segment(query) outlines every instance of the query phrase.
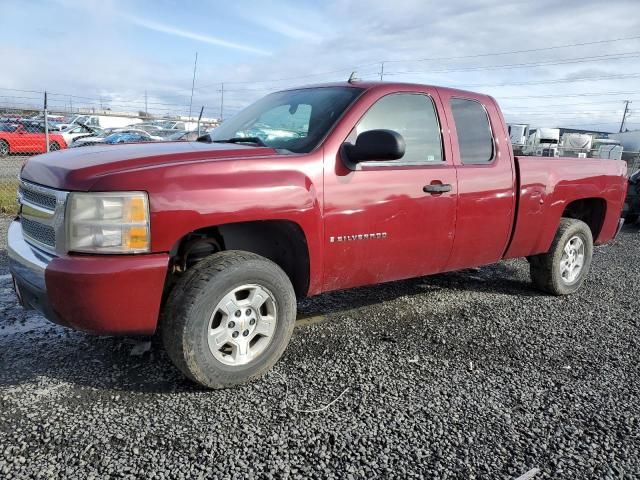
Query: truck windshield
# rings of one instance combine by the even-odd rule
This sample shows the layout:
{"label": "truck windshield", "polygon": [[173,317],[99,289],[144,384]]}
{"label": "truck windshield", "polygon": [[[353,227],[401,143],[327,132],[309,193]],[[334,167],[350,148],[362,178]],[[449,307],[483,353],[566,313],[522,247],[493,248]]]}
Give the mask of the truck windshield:
{"label": "truck windshield", "polygon": [[89,118],[88,116],[77,116],[69,123],[76,124],[86,124]]}
{"label": "truck windshield", "polygon": [[[354,87],[318,87],[278,92],[268,95],[246,108],[211,132],[210,137],[213,142],[247,143],[257,145],[264,145],[272,148],[286,150],[297,153],[307,153],[312,151],[323,139],[350,104],[362,93],[363,89]],[[246,142],[241,141],[246,137]]]}

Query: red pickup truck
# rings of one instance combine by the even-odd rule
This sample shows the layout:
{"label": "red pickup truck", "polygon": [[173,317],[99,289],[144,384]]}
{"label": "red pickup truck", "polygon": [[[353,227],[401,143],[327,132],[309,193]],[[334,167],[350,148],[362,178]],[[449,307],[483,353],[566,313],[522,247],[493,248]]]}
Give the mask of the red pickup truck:
{"label": "red pickup truck", "polygon": [[245,382],[264,374],[281,356],[293,332],[297,298],[324,292],[490,264],[506,258],[527,257],[534,286],[557,296],[576,291],[586,280],[594,245],[612,240],[622,224],[620,217],[627,186],[625,162],[612,160],[514,157],[503,117],[493,97],[464,91],[413,84],[341,83],[288,90],[270,94],[229,119],[200,142],[169,142],[61,151],[28,159],[21,173],[20,213],[7,232],[10,268],[21,304],[41,311],[54,322],[96,334],[151,334],[159,330],[171,359],[187,377],[216,389]]}

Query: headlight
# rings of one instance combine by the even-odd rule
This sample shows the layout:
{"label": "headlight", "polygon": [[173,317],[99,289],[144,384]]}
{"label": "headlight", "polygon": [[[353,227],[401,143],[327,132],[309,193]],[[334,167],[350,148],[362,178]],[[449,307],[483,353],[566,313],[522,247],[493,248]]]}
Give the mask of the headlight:
{"label": "headlight", "polygon": [[69,251],[96,253],[135,253],[148,252],[150,247],[149,211],[147,194],[143,192],[121,192],[87,193],[73,192],[69,194],[66,219],[67,225],[67,243]]}

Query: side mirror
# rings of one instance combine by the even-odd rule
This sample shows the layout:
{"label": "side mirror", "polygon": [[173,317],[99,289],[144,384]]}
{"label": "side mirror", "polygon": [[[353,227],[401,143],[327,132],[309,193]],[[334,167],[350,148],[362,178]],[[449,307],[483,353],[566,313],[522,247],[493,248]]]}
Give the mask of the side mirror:
{"label": "side mirror", "polygon": [[398,160],[404,156],[406,147],[404,139],[399,133],[392,130],[382,129],[371,130],[361,133],[356,140],[355,145],[345,144],[345,150],[349,160],[355,163],[366,161],[383,161]]}

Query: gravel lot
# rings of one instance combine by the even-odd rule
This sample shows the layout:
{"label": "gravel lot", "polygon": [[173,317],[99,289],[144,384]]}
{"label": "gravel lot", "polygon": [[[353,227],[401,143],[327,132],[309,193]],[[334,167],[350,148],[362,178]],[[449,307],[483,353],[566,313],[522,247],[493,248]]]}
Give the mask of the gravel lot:
{"label": "gravel lot", "polygon": [[[626,226],[616,243],[597,248],[591,278],[584,290],[568,299],[542,296],[530,288],[526,261],[506,261],[495,266],[331,294],[304,301],[301,308],[303,318],[286,353],[271,375],[250,385],[228,391],[204,391],[182,379],[157,346],[139,356],[132,355],[140,344],[131,339],[92,337],[53,326],[34,313],[26,313],[16,306],[2,252],[0,271],[0,478],[401,478],[516,478],[533,469],[541,469],[534,479],[636,479],[640,477],[640,368],[639,313],[640,229]],[[302,413],[334,402],[328,409],[314,413]],[[0,220],[3,242],[8,219]]]}

